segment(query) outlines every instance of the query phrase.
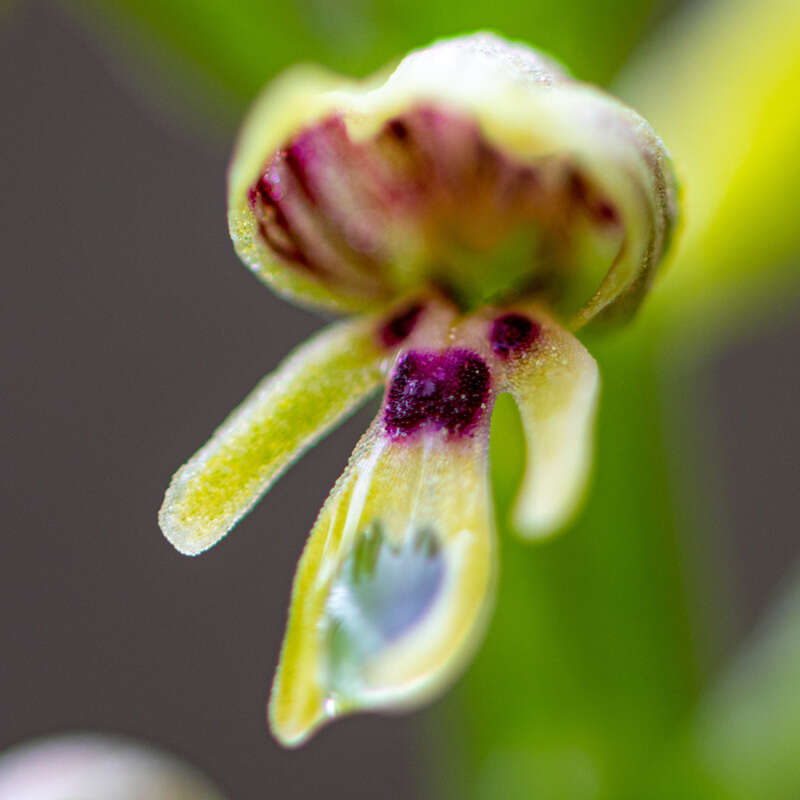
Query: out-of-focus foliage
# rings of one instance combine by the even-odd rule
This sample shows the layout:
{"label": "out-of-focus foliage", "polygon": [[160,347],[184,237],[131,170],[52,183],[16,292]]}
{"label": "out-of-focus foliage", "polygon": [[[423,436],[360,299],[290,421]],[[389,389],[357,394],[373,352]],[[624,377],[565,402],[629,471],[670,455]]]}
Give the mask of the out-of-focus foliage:
{"label": "out-of-focus foliage", "polygon": [[795,800],[800,794],[800,771],[797,760],[800,723],[800,576],[795,569],[793,579],[758,634],[732,668],[703,701],[676,749],[675,757],[666,760],[659,778],[652,782],[658,790],[651,795],[660,800],[749,800],[755,798],[770,800]]}
{"label": "out-of-focus foliage", "polygon": [[673,262],[652,294],[650,315],[691,318],[703,327],[706,342],[711,318],[737,320],[766,305],[772,310],[779,297],[775,290],[797,282],[800,271],[800,227],[797,223],[797,188],[800,183],[800,4],[795,0],[718,0],[694,4],[664,27],[625,68],[617,89],[650,121],[671,150],[684,191],[685,227],[678,239]]}
{"label": "out-of-focus foliage", "polygon": [[352,75],[364,75],[412,48],[428,44],[432,39],[477,29],[494,29],[508,37],[522,39],[559,57],[580,77],[603,83],[610,79],[654,16],[655,10],[676,0],[503,0],[404,0],[285,0],[281,3],[258,0],[74,0],[69,7],[79,11],[86,22],[108,37],[117,52],[121,45],[141,66],[146,62],[162,76],[180,72],[194,91],[211,92],[216,101],[206,108],[218,114],[219,100],[231,115],[231,122],[249,100],[283,67],[301,61],[312,61]]}

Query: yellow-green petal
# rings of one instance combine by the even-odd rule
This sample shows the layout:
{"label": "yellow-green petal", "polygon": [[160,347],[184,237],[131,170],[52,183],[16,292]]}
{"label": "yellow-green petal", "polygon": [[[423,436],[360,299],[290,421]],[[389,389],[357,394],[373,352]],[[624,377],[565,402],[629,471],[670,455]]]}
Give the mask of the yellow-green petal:
{"label": "yellow-green petal", "polygon": [[526,463],[519,492],[513,508],[514,527],[521,535],[532,538],[546,535],[562,528],[581,501],[590,469],[593,446],[593,428],[599,388],[599,374],[596,362],[579,341],[552,321],[539,315],[543,329],[540,343],[509,376],[510,391],[519,408],[526,441]]}
{"label": "yellow-green petal", "polygon": [[533,340],[518,351],[511,351],[500,362],[498,390],[511,393],[519,409],[525,437],[526,457],[522,480],[512,511],[514,529],[525,538],[539,538],[558,531],[567,522],[582,498],[590,468],[593,445],[593,430],[600,382],[597,364],[585,347],[537,304],[519,304],[503,310],[505,315],[531,321],[534,328]]}
{"label": "yellow-green petal", "polygon": [[270,723],[275,736],[288,747],[300,744],[324,722],[353,711],[404,708],[425,702],[454,679],[479,642],[492,604],[496,567],[496,556],[487,469],[488,419],[475,435],[452,439],[445,431],[427,431],[408,441],[388,438],[380,416],[362,439],[318,517],[300,561],[294,584],[288,626],[269,706]]}
{"label": "yellow-green petal", "polygon": [[357,406],[381,381],[380,360],[387,355],[376,334],[376,318],[371,316],[339,323],[325,329],[295,351],[264,379],[218,429],[209,441],[173,477],[159,514],[159,523],[166,537],[182,553],[194,555],[206,550],[222,538],[253,505],[285,468],[328,429]]}

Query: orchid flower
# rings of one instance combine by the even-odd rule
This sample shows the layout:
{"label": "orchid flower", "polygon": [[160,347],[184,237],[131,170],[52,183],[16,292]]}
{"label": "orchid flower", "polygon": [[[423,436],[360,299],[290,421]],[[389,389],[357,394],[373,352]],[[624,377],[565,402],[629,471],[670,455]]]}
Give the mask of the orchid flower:
{"label": "orchid flower", "polygon": [[263,381],[172,480],[159,516],[163,533],[183,554],[199,554],[225,536],[292,461],[383,383],[384,402],[317,517],[298,567],[283,648],[270,702],[271,729],[283,744],[298,745],[326,720],[360,709],[405,708],[425,702],[454,680],[481,640],[492,607],[497,568],[493,507],[488,478],[489,423],[497,396],[508,392],[520,409],[528,458],[513,513],[515,527],[523,537],[540,538],[560,529],[578,504],[586,481],[599,382],[597,365],[575,332],[625,321],[643,300],[668,245],[676,216],[675,182],[664,147],[645,119],[604,92],[571,79],[558,64],[524,46],[479,34],[440,42],[410,54],[392,71],[359,84],[307,66],[288,71],[266,90],[245,122],[229,172],[229,228],[237,253],[259,278],[289,299],[349,314],[304,344]]}

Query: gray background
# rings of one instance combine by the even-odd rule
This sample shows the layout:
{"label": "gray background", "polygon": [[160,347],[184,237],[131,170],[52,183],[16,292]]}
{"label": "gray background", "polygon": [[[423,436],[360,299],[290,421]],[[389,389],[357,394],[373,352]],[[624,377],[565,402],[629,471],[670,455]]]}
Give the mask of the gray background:
{"label": "gray background", "polygon": [[[324,732],[298,753],[281,750],[267,734],[263,709],[280,642],[293,569],[311,522],[371,412],[360,412],[285,476],[233,536],[198,560],[180,556],[163,540],[154,519],[170,474],[284,353],[318,326],[320,319],[280,301],[251,277],[234,256],[224,224],[224,175],[228,147],[200,141],[131,92],[82,31],[55,9],[36,3],[18,8],[0,29],[1,173],[0,220],[3,279],[0,316],[0,644],[0,748],[33,735],[73,728],[125,732],[160,744],[200,765],[236,800],[259,796],[387,798],[418,796],[417,781],[425,768],[424,727],[417,716],[349,719]],[[800,380],[797,363],[800,310],[791,319],[745,336],[694,380],[716,488],[726,515],[711,554],[730,564],[736,606],[728,614],[737,637],[749,630],[796,555]]]}

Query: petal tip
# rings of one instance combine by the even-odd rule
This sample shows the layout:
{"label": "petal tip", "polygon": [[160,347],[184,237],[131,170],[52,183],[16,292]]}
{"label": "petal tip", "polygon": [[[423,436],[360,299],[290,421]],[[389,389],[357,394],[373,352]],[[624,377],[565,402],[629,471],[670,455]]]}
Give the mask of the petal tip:
{"label": "petal tip", "polygon": [[175,475],[165,494],[164,500],[158,514],[158,524],[164,536],[177,551],[184,555],[191,556],[199,555],[210,548],[226,535],[229,528],[220,525],[218,520],[191,513],[186,509],[185,494],[187,481],[182,468]]}

